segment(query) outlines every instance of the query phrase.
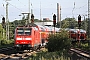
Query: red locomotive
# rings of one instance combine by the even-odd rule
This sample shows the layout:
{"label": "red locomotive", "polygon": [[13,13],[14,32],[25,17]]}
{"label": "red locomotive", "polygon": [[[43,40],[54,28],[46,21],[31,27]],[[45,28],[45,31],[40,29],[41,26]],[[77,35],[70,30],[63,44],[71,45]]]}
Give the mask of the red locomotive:
{"label": "red locomotive", "polygon": [[32,48],[30,47],[36,47],[36,45],[39,46],[41,44],[39,31],[38,28],[34,27],[17,27],[15,31],[15,46],[17,49],[21,49],[22,47],[26,47],[24,48],[28,47]]}

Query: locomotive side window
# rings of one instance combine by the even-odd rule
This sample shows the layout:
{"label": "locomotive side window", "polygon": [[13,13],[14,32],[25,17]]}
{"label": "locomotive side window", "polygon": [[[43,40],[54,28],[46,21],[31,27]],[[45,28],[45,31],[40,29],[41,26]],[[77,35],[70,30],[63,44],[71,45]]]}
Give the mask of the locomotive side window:
{"label": "locomotive side window", "polygon": [[26,35],[31,35],[31,28],[25,28],[24,31]]}
{"label": "locomotive side window", "polygon": [[34,27],[35,30],[38,30],[38,28]]}
{"label": "locomotive side window", "polygon": [[23,28],[17,28],[17,34],[19,35],[24,34],[24,32]]}

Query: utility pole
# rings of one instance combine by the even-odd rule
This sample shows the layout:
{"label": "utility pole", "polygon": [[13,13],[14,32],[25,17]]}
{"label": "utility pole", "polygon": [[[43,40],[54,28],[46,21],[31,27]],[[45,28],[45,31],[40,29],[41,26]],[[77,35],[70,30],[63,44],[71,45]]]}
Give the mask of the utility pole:
{"label": "utility pole", "polygon": [[41,19],[41,1],[40,3],[40,21]]}
{"label": "utility pole", "polygon": [[87,22],[85,16],[86,16],[88,15],[83,15],[84,19],[84,28],[87,32],[87,28],[86,23]]}
{"label": "utility pole", "polygon": [[86,26],[85,15],[83,15],[84,17],[84,28],[86,31]]}
{"label": "utility pole", "polygon": [[44,21],[45,20],[42,20],[41,15],[41,0],[40,3],[40,21],[41,19],[43,22],[42,26],[44,26]]}
{"label": "utility pole", "polygon": [[[88,0],[88,31],[87,29],[88,33],[87,31],[88,37],[89,39],[90,37],[90,0]],[[90,46],[90,39],[88,45]],[[90,53],[89,52],[89,54],[90,54]]]}
{"label": "utility pole", "polygon": [[6,0],[6,35],[6,40],[9,40],[9,24],[8,13],[8,2],[7,1],[11,1],[10,0]]}
{"label": "utility pole", "polygon": [[6,41],[8,36],[8,30],[7,29],[8,25],[7,27],[8,23],[8,13],[7,15],[8,11],[7,13],[8,7],[7,8],[8,4],[7,2],[6,7]]}
{"label": "utility pole", "polygon": [[60,7],[60,29],[61,27],[61,5]]}
{"label": "utility pole", "polygon": [[30,23],[31,22],[30,19],[31,14],[30,13],[30,0],[29,1],[29,17],[28,22]]}
{"label": "utility pole", "polygon": [[90,0],[88,0],[88,35],[90,39]]}

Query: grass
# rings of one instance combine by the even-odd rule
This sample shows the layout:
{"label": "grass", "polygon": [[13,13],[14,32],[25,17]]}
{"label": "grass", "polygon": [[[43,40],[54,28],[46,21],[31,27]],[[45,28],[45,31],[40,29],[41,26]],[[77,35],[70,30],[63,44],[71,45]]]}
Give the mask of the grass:
{"label": "grass", "polygon": [[42,50],[38,53],[34,53],[27,59],[25,60],[70,60],[70,59],[69,55],[61,54],[63,53],[59,51],[57,52],[49,52],[47,51],[49,50],[46,49]]}

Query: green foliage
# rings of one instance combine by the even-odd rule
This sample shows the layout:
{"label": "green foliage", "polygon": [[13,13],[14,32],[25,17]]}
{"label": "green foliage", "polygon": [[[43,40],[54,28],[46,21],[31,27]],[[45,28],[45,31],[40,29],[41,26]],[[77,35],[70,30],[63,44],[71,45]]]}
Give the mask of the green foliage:
{"label": "green foliage", "polygon": [[[65,18],[65,19],[61,21],[61,26],[63,28],[78,28],[78,23],[76,19],[74,18]],[[86,30],[87,32],[88,24],[88,19],[86,18],[87,19],[83,20],[82,19],[81,26],[80,28]],[[60,26],[60,23],[58,21],[57,26],[57,27]]]}
{"label": "green foliage", "polygon": [[61,31],[63,32],[58,33],[54,35],[55,34],[50,35],[49,39],[47,40],[49,41],[47,45],[48,51],[52,51],[50,52],[57,51],[61,51],[68,50],[71,45],[71,39],[70,41],[69,36],[68,32],[67,32],[63,30]]}
{"label": "green foliage", "polygon": [[13,44],[14,44],[14,40],[1,40],[1,45]]}
{"label": "green foliage", "polygon": [[90,44],[89,46],[90,43],[88,42],[83,42],[85,43],[81,42],[80,43],[80,49],[87,51],[90,51]]}
{"label": "green foliage", "polygon": [[[0,40],[5,39],[5,29],[1,27],[3,26],[0,24]],[[4,35],[4,39],[3,37]],[[3,35],[3,33],[4,33],[4,34]]]}
{"label": "green foliage", "polygon": [[[69,59],[68,54],[67,56],[63,54],[62,55],[60,51],[57,52],[44,52],[40,53],[42,52],[35,54],[35,53],[31,55],[29,59],[26,60],[70,60],[70,57]],[[67,54],[69,53],[65,53]]]}
{"label": "green foliage", "polygon": [[75,19],[76,18],[66,18],[61,22],[62,24],[61,23],[62,27],[63,28],[76,28],[78,23],[77,22]]}
{"label": "green foliage", "polygon": [[3,30],[2,31],[2,26],[0,24],[0,40],[2,38],[2,34]]}

